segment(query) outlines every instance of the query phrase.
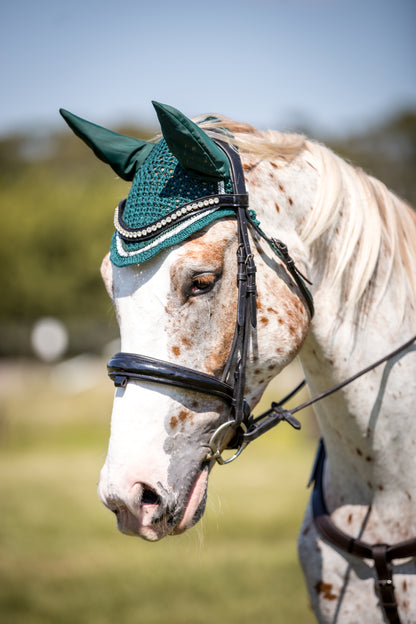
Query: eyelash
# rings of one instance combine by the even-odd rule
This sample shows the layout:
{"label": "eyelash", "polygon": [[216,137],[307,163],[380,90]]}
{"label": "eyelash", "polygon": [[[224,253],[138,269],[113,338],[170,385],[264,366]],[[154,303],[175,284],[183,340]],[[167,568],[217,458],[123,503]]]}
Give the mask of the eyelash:
{"label": "eyelash", "polygon": [[192,279],[191,295],[195,296],[209,292],[213,288],[217,281],[219,276],[211,274],[203,274],[194,276],[193,281]]}

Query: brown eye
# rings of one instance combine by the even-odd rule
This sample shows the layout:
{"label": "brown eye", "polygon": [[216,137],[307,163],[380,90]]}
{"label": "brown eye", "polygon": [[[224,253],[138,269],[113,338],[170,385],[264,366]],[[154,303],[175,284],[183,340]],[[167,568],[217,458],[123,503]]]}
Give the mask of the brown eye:
{"label": "brown eye", "polygon": [[209,292],[213,287],[218,279],[218,276],[212,273],[205,273],[203,274],[199,274],[194,276],[192,280],[191,295],[197,295]]}

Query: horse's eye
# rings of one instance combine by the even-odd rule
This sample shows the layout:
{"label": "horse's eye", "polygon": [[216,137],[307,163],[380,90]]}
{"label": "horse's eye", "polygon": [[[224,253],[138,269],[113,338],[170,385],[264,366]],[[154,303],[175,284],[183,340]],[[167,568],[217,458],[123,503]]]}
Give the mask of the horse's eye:
{"label": "horse's eye", "polygon": [[213,287],[218,279],[219,276],[212,273],[205,273],[196,275],[192,278],[191,295],[193,296],[206,293],[210,291]]}

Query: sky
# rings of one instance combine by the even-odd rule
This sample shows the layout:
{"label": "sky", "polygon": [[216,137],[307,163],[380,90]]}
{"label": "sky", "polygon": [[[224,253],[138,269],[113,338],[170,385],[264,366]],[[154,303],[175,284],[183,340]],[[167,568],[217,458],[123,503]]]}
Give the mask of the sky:
{"label": "sky", "polygon": [[176,107],[189,116],[210,112],[222,113],[234,119],[250,123],[261,129],[270,128],[285,130],[308,126],[321,132],[341,135],[362,130],[405,108],[416,109],[416,0],[237,0],[121,0],[35,0],[3,1],[0,13],[0,76],[3,89],[0,101],[0,134],[48,128],[64,128],[57,109],[62,107],[103,126],[115,127],[121,123],[151,124],[157,129],[156,118],[151,101],[156,100]]}

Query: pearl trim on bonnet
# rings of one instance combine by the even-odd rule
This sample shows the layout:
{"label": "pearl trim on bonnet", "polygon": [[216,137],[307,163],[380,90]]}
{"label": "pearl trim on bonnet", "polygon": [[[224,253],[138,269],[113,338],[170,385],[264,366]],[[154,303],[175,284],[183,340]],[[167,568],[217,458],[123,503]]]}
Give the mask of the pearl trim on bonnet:
{"label": "pearl trim on bonnet", "polygon": [[146,236],[163,228],[168,227],[179,218],[196,210],[219,204],[219,198],[217,197],[202,200],[186,205],[179,209],[167,215],[162,219],[141,230],[126,230],[120,223],[119,205],[116,207],[114,217],[114,225],[118,233],[124,238],[134,240]]}
{"label": "pearl trim on bonnet", "polygon": [[150,250],[160,246],[160,244],[176,235],[187,228],[191,225],[203,219],[208,215],[215,212],[216,208],[212,208],[200,214],[197,213],[192,215],[186,220],[178,224],[173,233],[169,231],[162,233],[156,238],[152,238],[147,245],[136,250],[132,251],[125,251],[123,244],[123,240],[118,232],[116,234],[116,245],[118,254],[123,258],[135,257],[140,256],[146,253]]}

